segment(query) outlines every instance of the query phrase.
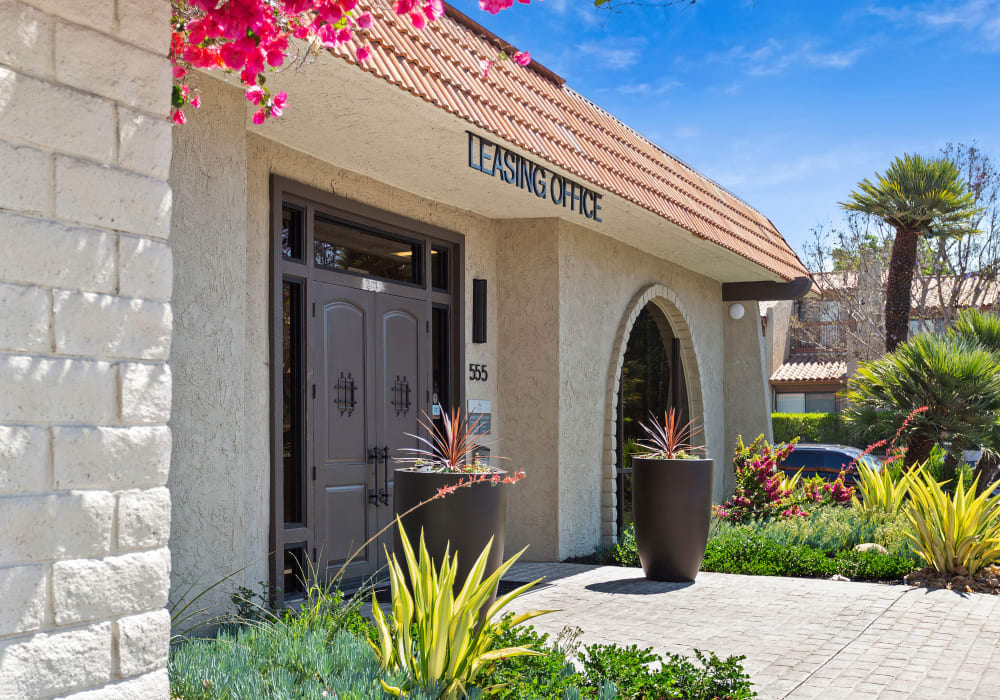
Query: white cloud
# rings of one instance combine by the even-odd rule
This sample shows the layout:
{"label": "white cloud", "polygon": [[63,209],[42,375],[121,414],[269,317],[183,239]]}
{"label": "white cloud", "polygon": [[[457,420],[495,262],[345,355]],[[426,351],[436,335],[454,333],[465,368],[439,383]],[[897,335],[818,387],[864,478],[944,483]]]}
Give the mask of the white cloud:
{"label": "white cloud", "polygon": [[693,126],[679,126],[673,130],[673,135],[676,139],[683,140],[696,138],[701,135],[702,131],[701,128]]}
{"label": "white cloud", "polygon": [[941,1],[897,8],[877,5],[868,5],[867,14],[881,17],[894,24],[903,27],[918,27],[933,31],[958,31],[976,36],[980,41],[971,46],[991,50],[1000,50],[1000,0],[939,0]]}
{"label": "white cloud", "polygon": [[820,68],[843,69],[852,66],[867,49],[860,47],[848,50],[832,51],[824,51],[814,42],[801,42],[793,44],[772,38],[756,49],[749,49],[744,46],[737,46],[722,54],[711,54],[708,59],[739,65],[747,76],[761,77],[780,74],[794,66],[808,66]]}
{"label": "white cloud", "polygon": [[594,57],[600,63],[612,69],[624,69],[630,67],[638,62],[640,54],[637,48],[617,48],[609,42],[585,42],[577,46],[578,51],[583,54]]}
{"label": "white cloud", "polygon": [[617,87],[617,91],[623,94],[646,95],[661,95],[670,91],[683,85],[679,80],[665,79],[658,82],[650,83],[647,82],[621,85]]}

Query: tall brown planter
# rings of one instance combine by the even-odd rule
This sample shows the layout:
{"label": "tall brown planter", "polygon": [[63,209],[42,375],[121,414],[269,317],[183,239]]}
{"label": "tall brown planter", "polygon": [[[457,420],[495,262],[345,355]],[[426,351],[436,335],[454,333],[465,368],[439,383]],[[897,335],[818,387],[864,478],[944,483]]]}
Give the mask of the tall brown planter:
{"label": "tall brown planter", "polygon": [[[401,519],[415,553],[419,553],[420,535],[423,531],[426,546],[436,565],[440,566],[448,546],[450,554],[459,553],[455,587],[457,593],[475,562],[492,537],[493,543],[483,578],[491,575],[503,561],[506,507],[509,484],[493,484],[487,481],[460,488],[441,499],[430,502]],[[419,503],[434,496],[440,488],[458,483],[469,478],[470,474],[422,472],[408,469],[397,469],[394,473],[394,500],[396,514],[403,513]],[[403,562],[402,540],[399,528],[395,528],[394,549],[397,558]]]}
{"label": "tall brown planter", "polygon": [[632,457],[632,486],[633,514],[638,553],[646,578],[659,581],[694,581],[699,570],[707,542],[710,521],[714,462],[710,459],[659,459]]}

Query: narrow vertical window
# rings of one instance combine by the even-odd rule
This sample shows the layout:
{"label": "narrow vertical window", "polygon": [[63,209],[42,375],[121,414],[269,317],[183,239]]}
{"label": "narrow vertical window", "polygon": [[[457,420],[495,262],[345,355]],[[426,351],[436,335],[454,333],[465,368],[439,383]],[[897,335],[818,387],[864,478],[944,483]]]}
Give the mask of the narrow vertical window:
{"label": "narrow vertical window", "polygon": [[299,208],[285,203],[282,207],[281,247],[283,259],[301,261],[303,248],[303,233],[304,211]]}
{"label": "narrow vertical window", "polygon": [[283,572],[283,592],[286,599],[305,593],[304,581],[308,579],[310,568],[306,558],[305,548],[303,544],[287,546],[284,551]]}
{"label": "narrow vertical window", "polygon": [[432,310],[432,371],[433,403],[441,406],[442,410],[446,411],[451,407],[450,384],[450,376],[451,363],[450,358],[449,309],[445,306],[434,306]]}
{"label": "narrow vertical window", "polygon": [[303,444],[302,377],[302,283],[286,280],[282,284],[283,296],[283,369],[283,485],[284,523],[289,524],[299,524],[304,522],[303,503],[303,472],[302,449]]}
{"label": "narrow vertical window", "polygon": [[431,252],[431,268],[432,286],[435,290],[442,291],[449,291],[450,287],[449,271],[450,271],[449,249],[444,247],[437,246],[433,246]]}

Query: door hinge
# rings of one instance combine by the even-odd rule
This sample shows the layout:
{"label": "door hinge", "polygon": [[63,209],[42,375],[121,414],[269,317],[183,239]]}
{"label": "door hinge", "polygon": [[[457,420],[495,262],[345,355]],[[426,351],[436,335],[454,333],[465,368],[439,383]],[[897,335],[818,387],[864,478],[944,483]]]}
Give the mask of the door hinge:
{"label": "door hinge", "polygon": [[312,398],[315,399],[316,397],[316,386],[314,383],[312,386]]}
{"label": "door hinge", "polygon": [[313,466],[312,469],[312,480],[315,481],[317,472],[315,466]]}
{"label": "door hinge", "polygon": [[429,403],[430,401],[429,389],[427,390],[426,391],[426,402]]}
{"label": "door hinge", "polygon": [[314,563],[318,564],[317,555],[317,551],[316,547],[313,547],[312,552],[312,558]]}
{"label": "door hinge", "polygon": [[430,322],[428,319],[426,322],[426,330],[429,334],[430,330]]}
{"label": "door hinge", "polygon": [[316,303],[314,302],[312,302],[312,317],[314,317],[315,319],[316,313]]}

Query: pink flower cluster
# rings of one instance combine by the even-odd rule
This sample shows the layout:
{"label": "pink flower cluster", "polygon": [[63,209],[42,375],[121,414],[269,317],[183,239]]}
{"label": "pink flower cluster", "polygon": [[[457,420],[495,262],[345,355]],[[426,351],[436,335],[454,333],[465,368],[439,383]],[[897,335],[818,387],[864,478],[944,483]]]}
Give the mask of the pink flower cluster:
{"label": "pink flower cluster", "polygon": [[768,443],[761,434],[750,446],[744,445],[741,436],[738,440],[734,457],[734,470],[737,484],[734,495],[723,504],[713,508],[716,516],[734,522],[742,522],[753,519],[783,515],[787,512],[791,515],[800,515],[800,510],[794,502],[794,495],[791,490],[782,488],[783,474],[777,467],[794,449],[794,442],[776,448]]}
{"label": "pink flower cluster", "polygon": [[[494,15],[513,6],[513,0],[479,0],[480,9]],[[523,4],[530,4],[530,0],[517,0]]]}
{"label": "pink flower cluster", "polygon": [[[358,0],[172,0],[172,40],[170,52],[174,81],[171,100],[173,121],[181,125],[187,121],[182,109],[188,105],[198,109],[201,100],[186,84],[191,68],[224,70],[236,74],[247,88],[247,98],[259,108],[253,115],[254,123],[259,124],[271,117],[280,117],[287,100],[285,92],[272,96],[265,84],[264,72],[281,67],[286,61],[290,39],[317,40],[322,46],[331,47],[355,41],[362,44],[355,49],[355,57],[363,63],[371,58],[371,48],[363,42],[364,33],[373,26],[372,14],[358,9]],[[398,16],[407,16],[414,28],[421,29],[444,14],[443,0],[395,0],[393,10]],[[493,14],[512,5],[514,0],[481,0],[481,5]],[[526,51],[514,55],[514,61],[523,66],[531,61]],[[526,4],[531,0],[518,0]]]}

